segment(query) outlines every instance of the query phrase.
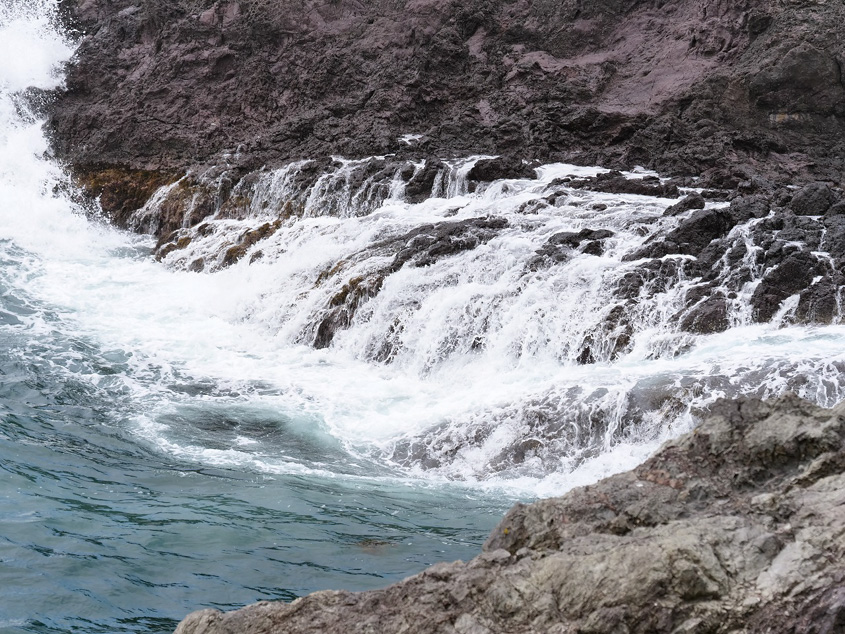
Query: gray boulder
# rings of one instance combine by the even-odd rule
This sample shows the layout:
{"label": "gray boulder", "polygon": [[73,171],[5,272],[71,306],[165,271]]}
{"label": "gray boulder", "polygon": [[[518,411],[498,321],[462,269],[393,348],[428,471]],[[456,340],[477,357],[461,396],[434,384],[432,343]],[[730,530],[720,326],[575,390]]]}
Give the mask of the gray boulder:
{"label": "gray boulder", "polygon": [[834,193],[825,183],[812,183],[805,186],[796,193],[791,202],[790,206],[793,212],[798,215],[821,215],[825,214],[836,200]]}

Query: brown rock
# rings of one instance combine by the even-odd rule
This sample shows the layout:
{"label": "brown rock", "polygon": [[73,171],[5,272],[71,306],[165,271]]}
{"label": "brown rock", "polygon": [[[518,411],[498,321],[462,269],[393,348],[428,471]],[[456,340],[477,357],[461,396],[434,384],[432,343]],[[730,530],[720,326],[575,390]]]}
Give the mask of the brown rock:
{"label": "brown rock", "polygon": [[[85,33],[68,75],[67,89],[48,105],[55,149],[61,159],[81,169],[99,165],[182,172],[200,165],[227,163],[243,170],[336,154],[355,157],[390,153],[447,156],[487,153],[522,159],[561,159],[630,168],[639,163],[672,174],[694,175],[720,169],[734,186],[757,174],[842,183],[845,129],[845,91],[838,75],[845,44],[840,36],[845,10],[841,3],[771,3],[763,9],[746,0],[700,0],[586,3],[567,0],[558,3],[430,0],[399,6],[387,0],[291,3],[250,0],[235,2],[71,0],[62,3],[64,19]],[[401,141],[405,134],[422,135],[417,141]],[[732,175],[737,165],[745,165],[738,180]]]}

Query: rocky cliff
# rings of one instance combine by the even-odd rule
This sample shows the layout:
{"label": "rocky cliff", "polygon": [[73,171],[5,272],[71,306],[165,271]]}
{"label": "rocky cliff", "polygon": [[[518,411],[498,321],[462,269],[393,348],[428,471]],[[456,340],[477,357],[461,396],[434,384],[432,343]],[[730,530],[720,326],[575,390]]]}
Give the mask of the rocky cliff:
{"label": "rocky cliff", "polygon": [[470,562],[441,563],[386,589],[362,593],[318,592],[288,604],[263,602],[227,614],[207,609],[189,615],[179,626],[176,634],[228,634],[397,632],[426,634],[555,633],[681,633],[776,632],[831,633],[845,631],[845,407],[821,409],[790,396],[768,403],[755,400],[721,401],[696,431],[670,442],[639,468],[559,497],[513,508],[487,540],[482,553]]}
{"label": "rocky cliff", "polygon": [[[840,0],[560,0],[556,2],[517,0],[63,0],[63,19],[80,37],[80,48],[68,71],[67,86],[47,106],[54,152],[116,224],[157,236],[156,256],[168,265],[207,272],[263,258],[262,245],[319,200],[319,215],[366,215],[397,191],[410,204],[434,195],[456,171],[445,159],[489,153],[461,177],[468,191],[500,178],[529,179],[537,162],[564,161],[626,169],[645,165],[675,179],[628,179],[617,173],[541,182],[509,220],[494,215],[444,220],[387,235],[325,268],[311,285],[330,297],[310,316],[300,343],[326,348],[399,269],[432,265],[565,209],[606,208],[578,192],[596,191],[670,198],[666,209],[607,228],[593,216],[577,231],[552,231],[524,265],[526,277],[582,256],[600,256],[619,233],[642,238],[617,258],[620,270],[597,329],[572,346],[576,363],[610,362],[630,349],[644,305],[671,289],[682,299],[669,317],[680,330],[707,335],[734,325],[741,303],[745,322],[841,322],[845,255],[845,40],[840,36],[845,7]],[[673,442],[641,467],[566,496],[512,509],[474,561],[440,565],[384,590],[366,593],[321,592],[288,604],[262,603],[226,615],[206,609],[180,624],[179,633],[340,632],[834,632],[845,631],[845,498],[844,409],[823,410],[789,396],[773,403],[722,401],[696,432]],[[375,254],[381,268],[353,275],[348,267]],[[393,352],[377,349],[372,361],[389,363]]]}
{"label": "rocky cliff", "polygon": [[225,165],[239,173],[296,159],[341,155],[350,158],[388,154],[447,157],[479,153],[516,155],[525,159],[562,160],[631,168],[638,164],[670,174],[707,175],[716,182],[740,182],[752,175],[843,182],[845,146],[845,41],[839,37],[845,9],[837,0],[778,0],[762,3],[745,0],[565,0],[558,2],[486,0],[368,0],[64,0],[66,20],[84,36],[64,91],[51,109],[50,124],[58,156],[70,164],[94,194],[108,188],[107,207],[136,206],[161,181],[199,166]]}
{"label": "rocky cliff", "polygon": [[[629,261],[648,258],[619,290],[620,309],[608,329],[626,328],[625,306],[656,278],[673,279],[679,274],[702,278],[676,319],[690,332],[714,332],[730,326],[729,306],[745,282],[764,276],[751,301],[754,322],[770,321],[786,298],[801,293],[797,321],[829,323],[837,318],[842,285],[840,244],[845,156],[845,41],[839,35],[845,11],[842,2],[782,0],[762,4],[740,0],[505,2],[501,0],[336,1],[236,0],[65,0],[65,19],[82,37],[78,54],[68,70],[67,89],[52,102],[49,122],[57,154],[116,224],[158,236],[157,256],[162,259],[196,241],[208,221],[254,215],[266,171],[309,158],[289,179],[276,218],[266,219],[219,250],[185,262],[192,270],[211,270],[236,263],[279,227],[275,222],[306,213],[306,203],[328,174],[337,197],[357,202],[356,215],[380,205],[398,182],[408,203],[427,198],[446,169],[441,160],[488,152],[504,158],[483,162],[467,174],[472,186],[498,178],[531,176],[537,161],[561,160],[628,168],[641,165],[680,177],[674,187],[629,189],[619,178],[579,186],[678,197],[678,186],[711,187],[706,199],[738,198],[729,210],[706,210],[699,195],[666,212],[681,217],[680,226],[656,231],[645,248],[625,255]],[[343,315],[325,323],[312,342],[324,347],[351,317],[347,309]],[[788,186],[817,181],[793,204]],[[350,166],[332,161],[331,154],[352,158],[382,156]],[[752,221],[753,248],[734,228]],[[547,199],[561,201],[565,187],[549,188]],[[156,208],[139,212],[158,190]],[[318,213],[341,213],[334,202]],[[693,256],[694,260],[664,260],[667,255]],[[549,245],[549,253],[573,245]],[[378,293],[380,281],[363,295]]]}

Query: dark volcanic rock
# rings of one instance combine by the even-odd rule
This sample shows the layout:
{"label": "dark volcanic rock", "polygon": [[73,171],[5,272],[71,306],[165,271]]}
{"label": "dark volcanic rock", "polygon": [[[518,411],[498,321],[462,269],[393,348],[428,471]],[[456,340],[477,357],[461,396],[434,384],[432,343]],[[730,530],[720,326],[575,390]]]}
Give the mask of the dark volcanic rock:
{"label": "dark volcanic rock", "polygon": [[721,209],[715,210],[706,210],[702,209],[695,212],[686,219],[674,230],[667,235],[665,242],[677,245],[676,250],[670,252],[697,255],[713,240],[723,236],[735,225],[735,221],[731,213]]}
{"label": "dark volcanic rock", "polygon": [[459,252],[473,249],[495,237],[509,223],[503,218],[494,217],[490,218],[476,218],[453,222],[445,222],[434,225],[424,225],[416,228],[395,241],[403,245],[397,253],[391,266],[391,270],[397,270],[406,264],[417,266],[429,266],[439,259]]}
{"label": "dark volcanic rock", "polygon": [[492,159],[483,159],[478,161],[472,168],[467,175],[468,179],[483,182],[488,182],[499,179],[528,179],[536,177],[534,168],[529,164],[514,156],[500,157]]}
{"label": "dark volcanic rock", "polygon": [[727,307],[727,302],[723,297],[717,296],[712,296],[686,314],[681,324],[681,328],[686,331],[695,333],[706,334],[725,331],[729,326]]}
{"label": "dark volcanic rock", "polygon": [[797,192],[792,199],[790,207],[795,214],[800,215],[822,215],[826,213],[834,202],[836,198],[832,190],[825,183],[813,183],[807,185]]}
{"label": "dark volcanic rock", "polygon": [[435,180],[439,171],[444,168],[443,163],[438,160],[427,160],[425,166],[410,179],[405,188],[405,196],[408,201],[412,203],[418,203],[428,198],[431,194]]}
{"label": "dark volcanic rock", "polygon": [[830,216],[845,215],[845,201],[841,201],[834,204],[830,207],[826,213],[826,215]]}
{"label": "dark volcanic rock", "polygon": [[729,208],[729,212],[731,216],[736,223],[742,223],[754,218],[763,218],[769,213],[771,206],[769,199],[765,196],[761,195],[755,196],[745,196],[737,198],[731,201]]}
{"label": "dark volcanic rock", "polygon": [[[683,307],[673,318],[682,331],[704,334],[726,330],[732,322],[743,323],[749,316],[742,308],[750,292],[750,318],[758,322],[768,322],[777,315],[787,323],[831,323],[840,319],[845,280],[841,275],[845,262],[845,216],[835,214],[798,216],[788,206],[802,192],[821,194],[824,200],[839,198],[838,190],[814,184],[795,193],[785,188],[776,188],[770,192],[734,198],[727,208],[695,210],[670,230],[658,230],[640,247],[623,256],[623,261],[632,262],[632,267],[616,280],[613,292],[627,313],[636,314],[636,305],[628,305],[633,300],[649,299],[686,280],[695,281],[686,294]],[[798,299],[785,306],[784,301],[793,297]]]}
{"label": "dark volcanic rock", "polygon": [[260,634],[402,632],[409,634],[453,633],[620,632],[643,633],[710,632],[838,632],[842,629],[845,540],[845,409],[824,410],[789,395],[767,404],[756,400],[719,401],[697,430],[665,445],[656,455],[634,470],[573,491],[562,497],[514,507],[487,540],[482,553],[470,562],[442,563],[385,589],[361,593],[322,591],[288,603],[263,602],[226,614],[210,609],[191,614],[177,627],[176,634]]}
{"label": "dark volcanic rock", "polygon": [[556,263],[560,263],[569,259],[569,252],[585,242],[587,243],[582,252],[600,256],[604,251],[602,241],[614,235],[612,231],[605,229],[596,230],[585,228],[578,232],[560,232],[550,237],[542,247],[536,251],[537,255],[529,263],[529,267],[533,270]]}
{"label": "dark volcanic rock", "polygon": [[671,183],[667,184],[662,183],[658,178],[627,178],[619,171],[613,170],[595,177],[575,180],[569,184],[574,187],[609,193],[634,194],[677,198],[679,194],[677,185]]}
{"label": "dark volcanic rock", "polygon": [[704,181],[711,187],[755,186],[759,178],[823,180],[841,186],[845,164],[845,93],[839,68],[845,56],[845,41],[840,35],[845,16],[842,2],[760,4],[749,0],[649,0],[634,2],[563,0],[557,3],[495,0],[425,0],[397,5],[393,0],[319,2],[278,0],[65,0],[63,17],[85,33],[68,73],[67,88],[51,104],[49,124],[57,155],[83,173],[97,168],[187,171],[193,167],[224,164],[243,172],[300,158],[396,154],[459,156],[477,153],[502,154],[513,163],[478,167],[478,179],[520,172],[521,159],[566,160],[626,168],[640,164],[672,174],[710,174]]}
{"label": "dark volcanic rock", "polygon": [[774,315],[784,299],[807,288],[811,283],[819,268],[819,262],[814,256],[805,251],[799,251],[790,255],[765,275],[751,297],[751,304],[753,308],[753,316],[756,321],[762,322],[769,321]]}
{"label": "dark volcanic rock", "polygon": [[[349,327],[359,307],[380,292],[385,277],[405,266],[423,267],[432,265],[441,259],[461,252],[471,250],[489,241],[509,225],[505,218],[489,217],[422,225],[402,235],[374,244],[371,249],[384,255],[394,253],[392,262],[386,267],[367,276],[356,277],[347,281],[331,299],[319,319],[312,344],[317,348],[325,348],[329,346],[338,332]],[[379,355],[377,360],[387,362],[392,356],[386,351]]]}
{"label": "dark volcanic rock", "polygon": [[641,258],[657,258],[672,254],[699,255],[712,241],[725,235],[737,223],[730,211],[725,209],[702,209],[695,212],[681,222],[679,226],[661,238],[645,245],[639,250],[626,256],[624,260],[635,260]]}
{"label": "dark volcanic rock", "polygon": [[679,202],[667,208],[663,215],[672,216],[679,215],[691,210],[704,209],[706,202],[703,196],[697,193],[693,193],[688,195]]}
{"label": "dark volcanic rock", "polygon": [[814,284],[806,288],[801,292],[798,306],[796,310],[796,317],[801,321],[808,323],[818,323],[827,324],[832,323],[839,314],[839,307],[842,301],[842,288],[845,283],[845,278],[839,274],[831,276],[826,276]]}

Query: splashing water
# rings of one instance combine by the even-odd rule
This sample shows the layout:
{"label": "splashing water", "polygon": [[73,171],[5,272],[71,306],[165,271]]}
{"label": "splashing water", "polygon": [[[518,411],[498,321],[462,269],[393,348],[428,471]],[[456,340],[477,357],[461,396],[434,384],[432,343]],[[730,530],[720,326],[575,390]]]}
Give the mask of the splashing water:
{"label": "splashing water", "polygon": [[[256,351],[229,379],[243,391],[245,377],[283,387],[273,398],[284,400],[296,393],[318,418],[349,454],[421,479],[445,479],[548,495],[638,463],[665,438],[683,432],[718,397],[745,394],[773,396],[789,390],[828,406],[842,398],[841,356],[836,345],[844,333],[839,327],[784,326],[796,299],[788,300],[770,325],[752,325],[749,298],[764,272],[753,264],[752,220],[735,228],[727,238],[747,247],[751,281],[725,262],[720,275],[733,328],[719,334],[697,335],[680,330],[687,293],[702,281],[684,271],[690,256],[666,256],[654,275],[643,279],[643,260],[625,257],[680,222],[662,213],[674,201],[638,195],[605,194],[566,187],[567,178],[594,175],[602,170],[563,165],[543,166],[536,180],[499,181],[470,194],[466,176],[478,158],[448,163],[433,182],[434,197],[414,205],[389,196],[373,197],[372,178],[352,189],[350,166],[365,163],[344,161],[305,191],[293,185],[308,162],[291,164],[237,190],[238,195],[254,201],[239,219],[223,213],[179,234],[181,246],[165,254],[163,263],[176,273],[205,262],[231,311],[226,319],[256,328],[256,346],[278,345],[274,358],[297,356],[294,365],[276,366]],[[258,226],[272,227],[233,264],[223,260],[228,251]],[[600,249],[552,249],[586,230]],[[290,215],[287,202],[307,199],[301,213]],[[155,199],[142,213],[155,218]],[[620,301],[620,288],[634,288]]]}
{"label": "splashing water", "polygon": [[[758,279],[733,281],[727,265],[721,282],[738,285],[730,307],[731,330],[710,336],[683,333],[677,324],[685,293],[699,282],[685,274],[682,257],[664,257],[659,274],[636,285],[621,319],[616,294],[642,264],[624,257],[678,220],[661,214],[671,201],[643,196],[603,194],[569,188],[564,179],[603,171],[564,165],[542,166],[536,180],[502,180],[472,191],[467,175],[479,157],[446,162],[432,184],[432,197],[418,204],[404,202],[405,185],[426,167],[422,160],[401,174],[355,176],[366,161],[343,161],[304,190],[298,183],[307,160],[233,186],[250,204],[238,214],[219,214],[199,226],[179,229],[186,242],[156,262],[152,238],[115,230],[88,217],[63,195],[67,178],[49,158],[40,122],[30,108],[34,88],[49,90],[62,81],[57,70],[74,49],[55,29],[55,6],[48,2],[0,3],[0,378],[0,462],[5,473],[0,489],[0,558],[7,602],[0,609],[0,631],[168,631],[186,611],[206,605],[230,607],[258,599],[288,598],[326,587],[378,587],[438,560],[470,556],[510,499],[557,494],[640,463],[664,440],[685,431],[718,396],[773,395],[790,390],[827,406],[843,398],[845,326],[751,325],[748,300]],[[159,192],[131,221],[136,229],[155,230],[160,205],[179,184]],[[588,228],[593,249],[565,249],[566,240]],[[730,234],[738,242],[749,240],[745,224]],[[243,247],[233,262],[223,262],[234,247]]]}
{"label": "splashing water", "polygon": [[[503,504],[466,489],[421,486],[392,468],[369,469],[358,463],[327,430],[323,417],[298,386],[296,363],[301,351],[288,351],[261,327],[242,322],[235,312],[241,292],[214,277],[168,272],[150,258],[151,240],[120,232],[94,221],[56,192],[68,189],[65,176],[48,158],[42,127],[29,104],[39,96],[30,87],[49,89],[59,84],[58,66],[72,54],[72,46],[54,31],[55,7],[51,2],[1,3],[0,8],[0,305],[0,584],[0,632],[169,632],[186,612],[201,606],[231,608],[260,599],[287,599],[330,586],[363,589],[381,586],[437,561],[470,556],[496,520]],[[265,368],[290,368],[261,377]],[[320,360],[302,357],[304,368]]]}

